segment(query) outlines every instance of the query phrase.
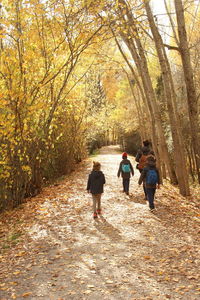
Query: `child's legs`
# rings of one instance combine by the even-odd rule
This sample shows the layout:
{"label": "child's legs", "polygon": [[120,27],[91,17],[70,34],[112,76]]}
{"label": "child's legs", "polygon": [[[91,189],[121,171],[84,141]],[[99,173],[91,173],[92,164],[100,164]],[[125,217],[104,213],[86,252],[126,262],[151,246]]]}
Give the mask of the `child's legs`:
{"label": "child's legs", "polygon": [[129,192],[129,188],[130,178],[123,178],[123,184],[124,190],[127,194]]}
{"label": "child's legs", "polygon": [[98,210],[101,210],[101,194],[97,194],[96,197],[97,195],[97,204]]}
{"label": "child's legs", "polygon": [[129,191],[130,177],[129,179],[128,177],[126,185],[127,189],[127,192],[129,192]]}
{"label": "child's legs", "polygon": [[157,189],[153,188],[146,188],[147,199],[148,199],[150,209],[154,209],[154,202],[155,190]]}
{"label": "child's legs", "polygon": [[100,209],[101,209],[101,194],[92,194],[93,202],[93,211],[96,212],[97,208]]}
{"label": "child's legs", "polygon": [[97,198],[97,194],[92,194],[93,204],[93,208],[94,214],[96,212]]}
{"label": "child's legs", "polygon": [[125,192],[125,182],[124,178],[122,182],[123,184],[123,192]]}

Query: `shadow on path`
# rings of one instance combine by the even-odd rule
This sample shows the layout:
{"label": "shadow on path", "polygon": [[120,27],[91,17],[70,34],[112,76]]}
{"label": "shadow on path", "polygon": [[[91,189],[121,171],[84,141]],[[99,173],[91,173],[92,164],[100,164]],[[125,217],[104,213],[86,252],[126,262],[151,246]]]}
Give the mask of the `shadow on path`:
{"label": "shadow on path", "polygon": [[102,216],[100,216],[100,218],[96,220],[94,225],[97,230],[104,235],[105,235],[111,239],[111,240],[116,241],[120,241],[122,238],[120,234],[120,231],[111,224]]}
{"label": "shadow on path", "polygon": [[139,203],[142,204],[146,205],[147,203],[147,202],[144,198],[144,193],[140,193],[142,194],[135,194],[137,195],[131,194],[130,194],[129,198],[131,202]]}

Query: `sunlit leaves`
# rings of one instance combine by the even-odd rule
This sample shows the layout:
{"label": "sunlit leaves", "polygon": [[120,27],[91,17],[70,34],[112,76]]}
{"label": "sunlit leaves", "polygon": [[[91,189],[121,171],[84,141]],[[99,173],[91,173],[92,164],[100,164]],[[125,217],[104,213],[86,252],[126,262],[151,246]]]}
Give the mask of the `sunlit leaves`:
{"label": "sunlit leaves", "polygon": [[[80,57],[95,39],[94,31],[102,24],[96,22],[91,26],[92,19],[88,20],[88,15],[86,9],[79,9],[83,6],[81,1],[75,3],[71,2],[71,7],[67,1],[56,2],[52,1],[47,2],[33,0],[29,1],[19,1],[17,6],[12,1],[2,2],[2,33],[0,90],[3,100],[0,105],[1,120],[0,125],[1,142],[5,145],[1,147],[0,158],[6,163],[2,165],[1,180],[6,179],[8,184],[20,184],[25,190],[31,175],[38,181],[37,177],[33,173],[39,171],[40,164],[51,164],[58,156],[56,147],[70,147],[66,151],[66,157],[69,151],[73,153],[72,161],[78,156],[78,152],[84,152],[84,137],[79,138],[85,127],[81,127],[85,106],[83,97],[77,92],[72,96],[71,90],[75,87],[76,83],[86,70],[82,69],[81,74],[75,75],[75,68]],[[13,167],[13,175],[11,176],[9,167]],[[87,69],[87,63],[82,63]],[[80,149],[79,143],[82,145],[83,149]]]}

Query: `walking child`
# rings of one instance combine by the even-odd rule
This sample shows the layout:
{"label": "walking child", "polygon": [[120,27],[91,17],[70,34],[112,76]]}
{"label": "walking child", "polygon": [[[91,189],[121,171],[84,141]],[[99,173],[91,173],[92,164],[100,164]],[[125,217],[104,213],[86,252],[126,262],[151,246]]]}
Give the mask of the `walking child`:
{"label": "walking child", "polygon": [[154,200],[156,189],[156,188],[160,188],[160,177],[158,169],[156,167],[156,160],[154,156],[150,155],[147,158],[146,165],[143,169],[140,176],[138,183],[140,186],[143,182],[144,184],[145,192],[149,203],[149,207],[152,212],[155,209]]}
{"label": "walking child", "polygon": [[92,194],[93,204],[93,215],[94,219],[98,217],[98,213],[100,216],[101,212],[101,196],[103,192],[103,188],[105,183],[105,177],[103,173],[100,169],[101,169],[101,164],[98,162],[93,162],[93,167],[92,171],[89,175],[88,177],[87,188],[88,193],[90,193]]}
{"label": "walking child", "polygon": [[125,192],[128,196],[129,194],[129,188],[131,173],[133,177],[134,175],[134,171],[131,163],[130,160],[127,159],[127,154],[125,151],[122,155],[122,161],[120,163],[117,175],[119,178],[121,173],[123,186],[123,192]]}

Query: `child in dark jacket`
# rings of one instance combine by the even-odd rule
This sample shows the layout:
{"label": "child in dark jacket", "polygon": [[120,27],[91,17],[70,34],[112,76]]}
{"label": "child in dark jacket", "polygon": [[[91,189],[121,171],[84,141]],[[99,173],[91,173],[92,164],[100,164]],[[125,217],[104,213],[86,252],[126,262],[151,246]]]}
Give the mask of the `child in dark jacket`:
{"label": "child in dark jacket", "polygon": [[151,155],[147,157],[146,165],[142,171],[139,179],[138,184],[141,185],[143,181],[145,190],[147,197],[147,199],[149,203],[149,207],[151,211],[153,211],[155,207],[154,204],[154,200],[156,189],[156,188],[160,188],[160,177],[158,169],[156,167],[156,160],[154,156]]}
{"label": "child in dark jacket", "polygon": [[94,215],[93,213],[94,218],[98,218],[97,214],[101,215],[101,196],[103,192],[103,187],[105,183],[105,177],[102,171],[100,171],[101,165],[99,162],[93,162],[93,169],[91,173],[90,173],[88,177],[87,188],[88,193],[90,193],[92,194],[93,204],[93,209]]}
{"label": "child in dark jacket", "polygon": [[128,196],[129,194],[129,188],[131,173],[133,177],[134,175],[134,171],[131,163],[130,160],[127,159],[127,154],[125,151],[122,155],[122,161],[120,163],[117,175],[119,178],[121,173],[121,175],[123,180],[122,182],[123,184],[123,192],[125,192]]}

